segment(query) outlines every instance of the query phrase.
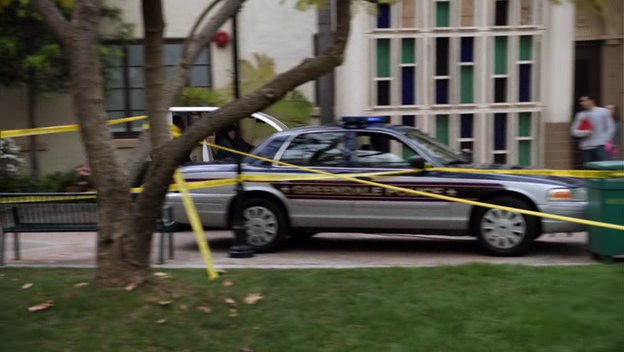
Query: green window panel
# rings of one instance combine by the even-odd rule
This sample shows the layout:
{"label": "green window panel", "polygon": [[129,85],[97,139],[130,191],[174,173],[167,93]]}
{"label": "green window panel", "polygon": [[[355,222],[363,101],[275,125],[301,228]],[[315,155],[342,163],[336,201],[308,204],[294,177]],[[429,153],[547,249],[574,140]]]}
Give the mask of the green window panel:
{"label": "green window panel", "polygon": [[448,146],[450,141],[449,134],[450,131],[449,126],[449,115],[438,115],[436,118],[436,139],[440,142]]}
{"label": "green window panel", "polygon": [[390,39],[385,38],[383,39],[377,39],[377,77],[390,77]]}
{"label": "green window panel", "polygon": [[531,162],[531,141],[527,140],[521,140],[523,141],[519,141],[518,148],[519,153],[518,154],[518,163],[522,166],[530,166]]}
{"label": "green window panel", "polygon": [[532,36],[521,36],[520,39],[520,50],[519,52],[520,60],[524,61],[528,60],[532,60]]}
{"label": "green window panel", "polygon": [[402,41],[402,49],[401,62],[405,64],[411,64],[416,62],[415,57],[415,39],[413,38],[403,38]]}
{"label": "green window panel", "polygon": [[474,88],[473,79],[474,75],[473,70],[473,66],[461,66],[461,72],[460,103],[473,103],[473,86]]}
{"label": "green window panel", "polygon": [[449,27],[450,25],[450,5],[449,1],[438,1],[436,4],[436,27]]}
{"label": "green window panel", "polygon": [[501,36],[496,36],[495,39],[495,74],[507,74],[507,37]]}
{"label": "green window panel", "polygon": [[523,112],[519,114],[518,125],[518,136],[523,137],[530,137],[531,135],[531,127],[532,121],[530,112]]}

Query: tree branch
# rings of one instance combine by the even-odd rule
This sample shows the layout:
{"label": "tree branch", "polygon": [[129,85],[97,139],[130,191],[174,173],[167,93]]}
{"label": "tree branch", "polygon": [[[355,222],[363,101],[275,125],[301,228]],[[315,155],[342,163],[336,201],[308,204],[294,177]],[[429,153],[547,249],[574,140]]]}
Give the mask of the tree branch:
{"label": "tree branch", "polygon": [[170,138],[169,128],[165,118],[169,105],[165,100],[165,75],[163,55],[163,37],[165,25],[161,0],[142,0],[142,11],[145,36],[144,57],[144,64],[146,87],[146,100],[147,112],[150,124],[150,129],[151,143],[153,147],[158,147],[167,142]]}
{"label": "tree branch", "polygon": [[[185,86],[188,79],[188,74],[192,63],[200,52],[201,48],[207,45],[212,39],[220,27],[228,20],[237,13],[245,0],[229,0],[224,2],[215,15],[211,17],[198,34],[187,38],[184,44],[186,48],[181,59],[178,63],[176,69],[173,79],[169,81],[169,85],[167,91],[167,101],[171,104]],[[213,2],[209,7],[215,6]]]}
{"label": "tree branch", "polygon": [[63,16],[58,7],[50,0],[33,0],[33,5],[58,38],[65,44],[68,42],[71,35],[71,25]]}
{"label": "tree branch", "polygon": [[187,57],[190,44],[194,37],[198,27],[204,20],[207,15],[221,0],[214,0],[209,6],[205,8],[201,15],[197,18],[195,23],[187,36],[183,44],[182,53],[182,57]]}
{"label": "tree branch", "polygon": [[300,85],[323,75],[342,63],[350,29],[351,1],[347,0],[339,0],[336,7],[337,19],[336,31],[331,45],[318,57],[304,60],[301,64],[280,75],[261,88],[227,105],[211,114],[209,118],[201,119],[186,130],[180,138],[171,141],[164,146],[154,150],[155,157],[144,184],[144,191],[139,197],[136,208],[145,217],[157,217],[157,213],[149,214],[149,212],[157,212],[164,199],[171,178],[175,169],[199,142],[212,132],[253,113],[264,109],[279,100],[288,92]]}

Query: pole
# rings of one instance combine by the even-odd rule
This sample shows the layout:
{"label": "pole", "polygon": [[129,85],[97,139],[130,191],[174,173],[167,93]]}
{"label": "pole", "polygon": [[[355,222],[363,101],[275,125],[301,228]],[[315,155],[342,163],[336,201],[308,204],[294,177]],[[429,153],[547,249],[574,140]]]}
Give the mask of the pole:
{"label": "pole", "polygon": [[235,236],[233,244],[230,249],[229,254],[230,258],[248,258],[254,256],[254,250],[247,244],[246,237],[246,228],[244,222],[243,211],[244,199],[245,195],[243,182],[242,179],[242,156],[238,154],[237,161],[237,177],[236,192],[233,209],[234,213],[232,223],[232,229]]}
{"label": "pole", "polygon": [[233,58],[233,79],[234,95],[235,99],[239,99],[241,94],[240,87],[240,81],[239,58],[239,51],[238,18],[238,12],[232,17],[232,32],[233,40],[232,44]]}

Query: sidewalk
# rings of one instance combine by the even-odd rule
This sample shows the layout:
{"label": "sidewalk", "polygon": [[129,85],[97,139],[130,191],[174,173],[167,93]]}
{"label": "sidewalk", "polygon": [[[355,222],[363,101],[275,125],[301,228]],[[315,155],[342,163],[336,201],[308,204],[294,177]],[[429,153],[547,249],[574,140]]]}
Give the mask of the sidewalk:
{"label": "sidewalk", "polygon": [[[366,267],[455,265],[469,263],[498,263],[536,265],[560,265],[597,263],[590,258],[585,245],[585,232],[572,235],[546,235],[539,239],[528,256],[508,258],[491,257],[481,254],[473,238],[460,237],[414,237],[403,235],[386,236],[357,234],[320,234],[311,239],[288,244],[286,248],[279,252],[267,254],[257,254],[254,258],[242,259],[232,259],[227,256],[232,236],[230,231],[213,231],[207,233],[216,266],[223,268],[335,268]],[[90,267],[95,266],[95,233],[30,233],[21,235],[22,259],[18,261],[14,260],[12,250],[13,243],[11,234],[7,234],[6,263],[11,266],[67,266]],[[176,268],[181,267],[205,267],[191,231],[175,233],[175,259],[167,261],[162,267]],[[152,258],[157,258],[159,234],[154,236]]]}

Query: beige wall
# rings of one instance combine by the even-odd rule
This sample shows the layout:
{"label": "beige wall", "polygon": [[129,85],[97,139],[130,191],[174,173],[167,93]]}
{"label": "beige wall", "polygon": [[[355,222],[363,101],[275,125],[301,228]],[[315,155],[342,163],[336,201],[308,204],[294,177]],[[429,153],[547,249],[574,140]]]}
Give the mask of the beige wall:
{"label": "beige wall", "polygon": [[[78,132],[38,136],[38,144],[40,168],[46,173],[70,170],[85,160],[84,152]],[[71,100],[67,94],[51,93],[40,93],[38,103],[36,121],[38,126],[43,127],[75,123]],[[26,97],[26,89],[20,88],[0,89],[0,130],[11,129],[28,128]],[[15,139],[22,148],[22,154],[26,161],[23,171],[29,172],[28,152],[29,140],[28,136]]]}

